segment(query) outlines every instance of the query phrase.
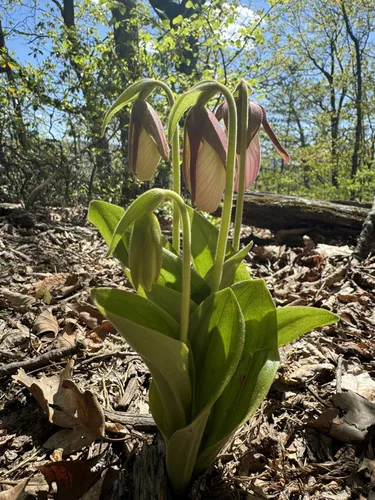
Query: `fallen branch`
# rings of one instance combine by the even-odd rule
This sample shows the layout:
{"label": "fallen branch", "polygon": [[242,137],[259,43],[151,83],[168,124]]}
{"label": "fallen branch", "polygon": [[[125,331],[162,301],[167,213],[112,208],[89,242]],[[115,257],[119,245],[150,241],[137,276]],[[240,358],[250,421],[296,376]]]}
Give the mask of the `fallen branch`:
{"label": "fallen branch", "polygon": [[[302,240],[303,235],[320,235],[324,237],[358,237],[369,210],[371,204],[359,204],[335,203],[322,200],[312,200],[299,197],[267,193],[249,192],[245,194],[243,220],[244,225],[270,229],[275,234],[275,240],[281,243],[287,243],[295,239]],[[218,210],[214,215],[220,215]]]}
{"label": "fallen branch", "polygon": [[148,414],[134,414],[130,413],[104,409],[105,418],[113,422],[133,427],[136,430],[146,432],[156,432],[157,428],[152,416]]}
{"label": "fallen branch", "polygon": [[363,224],[363,227],[359,237],[356,249],[354,253],[357,256],[362,259],[366,258],[375,246],[375,197],[373,204]]}
{"label": "fallen branch", "polygon": [[41,368],[53,362],[59,361],[63,358],[76,354],[85,350],[85,346],[83,342],[77,341],[74,345],[59,349],[55,349],[45,353],[37,357],[32,359],[28,359],[3,365],[0,366],[0,378],[6,376],[10,375],[15,373],[21,368],[25,370],[33,370]]}

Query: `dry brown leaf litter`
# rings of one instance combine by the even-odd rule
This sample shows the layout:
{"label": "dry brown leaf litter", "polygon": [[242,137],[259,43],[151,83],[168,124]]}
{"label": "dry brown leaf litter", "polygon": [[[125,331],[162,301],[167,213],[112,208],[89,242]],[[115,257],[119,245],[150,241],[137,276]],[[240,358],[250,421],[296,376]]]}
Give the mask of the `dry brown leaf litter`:
{"label": "dry brown leaf litter", "polygon": [[[32,477],[25,488],[30,498],[47,498],[48,489],[51,498],[115,498],[146,498],[144,491],[154,491],[154,498],[167,498],[162,443],[147,417],[140,416],[136,427],[129,416],[148,414],[147,393],[150,378],[142,362],[124,343],[112,327],[90,303],[88,291],[91,286],[127,286],[126,280],[115,261],[106,259],[104,245],[91,227],[74,224],[73,218],[85,219],[79,211],[63,211],[68,220],[62,220],[58,210],[45,210],[24,227],[19,217],[17,227],[6,217],[0,218],[0,363],[31,359],[80,340],[85,342],[86,350],[76,358],[74,373],[67,377],[69,387],[60,389],[79,399],[90,393],[100,417],[90,444],[84,443],[68,456],[63,455],[65,436],[48,451],[42,446],[60,432],[71,432],[78,428],[76,439],[81,438],[86,404],[81,402],[81,422],[78,417],[77,404],[70,414],[80,424],[64,430],[57,426],[52,417],[64,412],[64,403],[55,404],[48,390],[43,399],[36,387],[49,379],[59,386],[67,360],[55,361],[33,373],[21,374],[29,391],[5,376],[1,379],[0,412],[0,476],[4,489],[17,487],[24,478]],[[375,257],[361,263],[352,261],[351,247],[346,244],[330,245],[305,238],[305,247],[298,248],[271,245],[254,248],[249,260],[252,276],[266,279],[277,305],[309,305],[327,308],[339,314],[342,319],[338,325],[323,328],[282,349],[280,370],[267,399],[251,421],[238,432],[212,469],[192,486],[190,498],[199,499],[252,498],[309,499],[330,498],[339,499],[374,498],[375,460],[373,449],[375,348]],[[90,471],[90,459],[101,461],[93,484],[85,483],[84,491],[74,493],[80,473],[70,471],[82,466]],[[53,470],[52,464],[60,465],[54,470],[70,476],[71,483],[52,483],[40,471]],[[126,415],[128,424],[121,423]]]}

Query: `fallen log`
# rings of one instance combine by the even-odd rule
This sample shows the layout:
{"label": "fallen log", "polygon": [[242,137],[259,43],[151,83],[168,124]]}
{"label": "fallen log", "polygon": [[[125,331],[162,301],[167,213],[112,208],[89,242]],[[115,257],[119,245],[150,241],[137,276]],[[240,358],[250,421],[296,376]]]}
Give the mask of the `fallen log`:
{"label": "fallen log", "polygon": [[[354,205],[350,204],[317,200],[312,200],[299,197],[265,193],[254,193],[245,193],[243,220],[244,225],[270,229],[275,235],[275,239],[280,242],[289,239],[292,235],[297,237],[312,233],[327,237],[358,237],[371,205],[366,203]],[[235,212],[234,208],[233,217]]]}

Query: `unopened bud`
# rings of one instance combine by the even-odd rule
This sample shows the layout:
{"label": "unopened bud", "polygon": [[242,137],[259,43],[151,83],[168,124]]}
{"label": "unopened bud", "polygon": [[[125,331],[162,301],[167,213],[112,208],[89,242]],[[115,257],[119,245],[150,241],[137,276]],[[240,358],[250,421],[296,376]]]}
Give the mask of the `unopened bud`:
{"label": "unopened bud", "polygon": [[151,287],[157,280],[159,276],[162,264],[162,236],[159,223],[157,217],[151,212],[147,212],[135,221],[130,241],[129,250],[129,266],[135,290],[140,285],[147,291],[151,291]]}

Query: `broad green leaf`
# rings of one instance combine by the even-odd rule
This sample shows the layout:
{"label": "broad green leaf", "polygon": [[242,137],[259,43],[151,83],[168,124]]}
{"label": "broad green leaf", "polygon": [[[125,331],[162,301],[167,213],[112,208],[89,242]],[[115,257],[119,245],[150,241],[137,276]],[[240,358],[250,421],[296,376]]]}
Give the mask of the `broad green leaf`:
{"label": "broad green leaf", "polygon": [[[181,311],[182,293],[162,285],[155,283],[152,287],[150,292],[145,291],[142,287],[138,287],[138,295],[146,297],[152,302],[156,304],[160,307],[165,311],[179,323],[181,318]],[[190,310],[191,314],[197,307],[197,304],[191,300],[190,303]]]}
{"label": "broad green leaf", "polygon": [[[237,282],[236,278],[240,278],[240,281],[250,280],[249,274],[243,262],[243,260],[247,255],[253,245],[252,241],[245,247],[233,253],[225,260],[223,268],[222,278],[220,284],[220,289],[226,288]],[[205,277],[205,281],[210,285],[212,280],[213,272],[213,267]],[[243,271],[243,267],[245,268]]]}
{"label": "broad green leaf", "polygon": [[214,263],[218,236],[218,229],[204,217],[191,207],[187,206],[191,223],[191,240],[192,260],[194,267],[200,276],[204,277],[212,267]]}
{"label": "broad green leaf", "polygon": [[109,312],[125,318],[129,321],[154,330],[174,339],[179,339],[179,324],[168,314],[161,308],[147,299],[127,290],[122,290],[114,288],[96,288],[91,290],[91,295],[98,308],[105,313]]}
{"label": "broad green leaf", "polygon": [[336,323],[339,319],[338,316],[324,309],[315,308],[303,306],[290,306],[290,307],[277,308],[278,338],[278,342],[279,346],[289,343],[315,328]]}
{"label": "broad green leaf", "polygon": [[196,310],[191,317],[188,337],[194,360],[195,368],[195,383],[193,417],[212,406],[226,387],[236,369],[241,356],[244,343],[244,325],[243,316],[233,291],[229,287],[208,297]]}
{"label": "broad green leaf", "polygon": [[[189,216],[191,221],[192,241],[192,261],[195,269],[200,276],[206,278],[212,276],[212,270],[215,260],[216,249],[219,232],[217,228],[198,212],[191,207],[188,207]],[[249,273],[244,263],[240,262],[236,269],[234,277],[228,286],[237,282],[249,279]],[[227,243],[226,253],[227,259],[234,253],[234,249],[230,243]],[[209,273],[211,269],[211,275]]]}
{"label": "broad green leaf", "polygon": [[[123,208],[103,201],[94,200],[90,202],[88,213],[88,219],[92,224],[96,226],[107,245],[111,242],[113,233],[118,223],[124,215],[125,211]],[[121,239],[114,252],[114,257],[118,259],[124,268],[128,265],[128,253],[127,249],[129,244],[130,234],[128,231]]]}
{"label": "broad green leaf", "polygon": [[[269,292],[263,280],[252,280],[233,285],[232,289],[240,306],[244,318],[246,331],[245,342],[241,358],[233,377],[214,406],[204,439],[203,456],[198,460],[202,463],[212,455],[238,427],[250,418],[266,395],[271,385],[278,366],[277,331],[276,309]],[[205,449],[212,449],[210,452]]]}
{"label": "broad green leaf", "polygon": [[128,229],[135,220],[146,212],[151,212],[158,207],[161,202],[165,199],[165,191],[161,189],[156,188],[145,192],[136,199],[128,208],[115,229],[109,246],[108,255],[112,254]]}
{"label": "broad green leaf", "polygon": [[129,86],[117,99],[107,112],[104,118],[102,127],[101,136],[104,136],[105,130],[108,124],[112,117],[120,111],[124,106],[138,98],[141,93],[146,92],[150,93],[159,85],[158,81],[151,79],[144,79]]}
{"label": "broad green leaf", "polygon": [[184,491],[188,486],[193,472],[196,459],[204,430],[209,416],[210,411],[209,409],[202,413],[188,426],[175,432],[170,438],[167,443],[166,450],[166,460],[168,476],[175,491]]}
{"label": "broad green leaf", "polygon": [[[158,281],[158,284],[180,292],[182,291],[182,259],[163,247],[163,256],[162,267]],[[196,304],[200,304],[210,293],[210,289],[207,283],[191,268],[191,298]]]}
{"label": "broad green leaf", "polygon": [[201,100],[205,93],[207,95],[203,98],[207,101],[218,92],[217,82],[213,80],[208,80],[196,85],[188,91],[177,98],[171,110],[169,118],[169,124],[168,131],[169,141],[172,141],[175,130],[180,120],[186,111],[201,101]]}
{"label": "broad green leaf", "polygon": [[189,371],[189,351],[186,345],[178,340],[179,328],[177,323],[163,310],[146,299],[133,293],[116,289],[104,289],[93,289],[91,293],[94,302],[97,306],[115,326],[131,347],[142,357],[152,376],[164,409],[165,421],[163,430],[167,438],[177,430],[186,426],[191,406],[192,392]]}

